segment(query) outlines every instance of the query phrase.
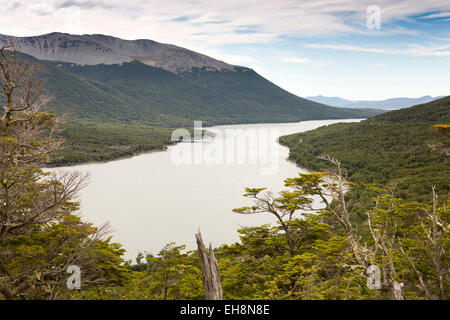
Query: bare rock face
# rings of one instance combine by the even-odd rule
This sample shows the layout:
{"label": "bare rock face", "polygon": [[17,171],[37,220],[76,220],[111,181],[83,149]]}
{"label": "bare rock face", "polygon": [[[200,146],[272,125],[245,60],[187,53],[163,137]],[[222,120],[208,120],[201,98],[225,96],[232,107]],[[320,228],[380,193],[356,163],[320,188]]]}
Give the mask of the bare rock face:
{"label": "bare rock face", "polygon": [[6,45],[13,41],[16,50],[32,56],[40,60],[58,61],[67,62],[83,65],[110,64],[118,64],[135,60],[154,67],[159,67],[175,73],[188,71],[195,67],[213,70],[233,70],[234,66],[212,58],[177,46],[159,43],[151,40],[125,40],[110,36],[97,34],[91,35],[73,35],[61,33],[51,33],[45,35],[29,37],[16,37],[0,35],[0,45]]}

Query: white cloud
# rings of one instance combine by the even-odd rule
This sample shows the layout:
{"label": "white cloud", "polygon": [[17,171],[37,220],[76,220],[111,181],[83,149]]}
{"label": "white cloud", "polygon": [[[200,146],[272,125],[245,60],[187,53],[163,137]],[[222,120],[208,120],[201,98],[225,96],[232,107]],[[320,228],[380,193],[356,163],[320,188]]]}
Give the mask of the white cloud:
{"label": "white cloud", "polygon": [[419,19],[430,19],[441,18],[445,18],[450,17],[450,11],[448,12],[443,12],[431,14],[422,17]]}
{"label": "white cloud", "polygon": [[333,45],[335,44],[305,44],[307,45],[303,45],[308,48],[325,49],[341,50],[346,51],[370,52],[375,53],[390,53],[390,51],[388,50],[376,48],[371,48],[358,46],[341,44]]}
{"label": "white cloud", "polygon": [[444,45],[432,45],[426,46],[424,45],[410,44],[408,49],[405,50],[404,53],[409,54],[415,56],[436,56],[441,57],[446,56],[450,56],[450,44]]}
{"label": "white cloud", "polygon": [[334,64],[333,62],[329,61],[325,61],[303,57],[297,57],[291,54],[283,58],[282,57],[282,61],[287,63],[302,64],[306,64],[310,65],[314,67],[321,67],[329,65]]}
{"label": "white cloud", "polygon": [[400,55],[421,56],[450,56],[450,44],[444,45],[426,45],[410,44],[406,47],[400,48],[375,48],[350,45],[340,44],[305,44],[304,46],[308,48],[323,49],[327,49],[347,51],[364,52],[375,53]]}
{"label": "white cloud", "polygon": [[333,65],[335,63],[331,61],[322,61],[320,62],[316,62],[315,66],[317,67],[321,67],[329,65]]}
{"label": "white cloud", "polygon": [[[81,23],[84,33],[104,33],[128,39],[146,38],[183,45],[195,45],[204,42],[214,45],[234,43],[266,43],[285,37],[310,37],[357,33],[361,34],[406,33],[415,32],[404,28],[388,26],[391,21],[406,20],[411,16],[431,12],[438,14],[450,11],[450,2],[446,0],[379,0],[375,3],[381,8],[382,18],[382,30],[371,33],[366,27],[366,8],[373,4],[374,0],[338,0],[304,1],[287,0],[269,1],[241,0],[214,1],[206,0],[187,1],[183,0],[69,0],[64,1],[50,0],[39,2],[32,0],[22,0],[21,5],[31,9],[12,11],[2,19],[2,32],[14,35],[32,35],[61,30],[65,24],[64,18],[42,19],[42,15],[57,14],[67,5],[79,5],[83,10]],[[6,3],[10,6],[15,0],[10,0]]]}
{"label": "white cloud", "polygon": [[304,58],[290,57],[289,57],[281,59],[285,62],[292,63],[300,63],[302,64],[307,63],[311,63],[312,61],[308,58]]}
{"label": "white cloud", "polygon": [[258,73],[261,74],[263,72],[263,68],[259,65],[252,64],[248,66],[248,67],[252,69]]}
{"label": "white cloud", "polygon": [[195,48],[195,51],[201,52],[201,53],[215,58],[216,59],[221,60],[227,63],[235,65],[248,66],[249,66],[258,62],[255,58],[252,57],[247,55],[243,55],[235,54],[225,53],[219,50],[214,49],[207,47],[200,46]]}
{"label": "white cloud", "polygon": [[28,7],[29,11],[35,14],[40,16],[49,15],[53,13],[54,13],[55,9],[52,5],[49,4],[44,2],[39,2],[41,3],[35,3],[31,5]]}

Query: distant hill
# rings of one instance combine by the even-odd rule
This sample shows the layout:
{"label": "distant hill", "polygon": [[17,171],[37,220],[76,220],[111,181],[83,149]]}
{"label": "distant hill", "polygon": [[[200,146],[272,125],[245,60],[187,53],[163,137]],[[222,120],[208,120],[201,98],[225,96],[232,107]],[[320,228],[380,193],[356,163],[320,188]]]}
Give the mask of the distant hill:
{"label": "distant hill", "polygon": [[330,167],[329,163],[318,158],[321,155],[328,155],[340,159],[347,170],[348,180],[358,183],[373,183],[385,185],[390,183],[397,182],[397,194],[406,199],[428,201],[430,197],[431,186],[436,185],[441,196],[445,198],[449,192],[450,170],[449,157],[433,150],[429,145],[439,145],[446,149],[450,148],[450,139],[448,135],[440,134],[432,126],[436,124],[450,124],[450,96],[428,103],[419,105],[405,109],[397,110],[381,114],[358,123],[336,124],[319,128],[313,131],[281,137],[280,142],[290,147],[290,158],[295,161],[298,165],[315,170],[323,170]]}
{"label": "distant hill", "polygon": [[402,97],[398,98],[394,98],[383,100],[348,100],[338,97],[328,97],[319,95],[319,96],[306,97],[308,99],[320,103],[326,104],[332,106],[348,108],[369,108],[374,109],[393,110],[397,109],[410,107],[414,105],[430,102],[437,99],[442,97],[433,97],[429,96],[429,95],[417,98],[406,98]]}

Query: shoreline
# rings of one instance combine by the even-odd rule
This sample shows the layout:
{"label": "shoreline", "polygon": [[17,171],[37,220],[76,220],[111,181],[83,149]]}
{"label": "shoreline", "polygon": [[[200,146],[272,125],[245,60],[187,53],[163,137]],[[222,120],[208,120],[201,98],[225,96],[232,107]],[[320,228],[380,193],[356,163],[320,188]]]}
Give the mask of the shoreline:
{"label": "shoreline", "polygon": [[88,165],[99,164],[106,164],[112,162],[119,161],[136,157],[141,155],[154,153],[159,152],[165,152],[171,146],[175,144],[169,144],[167,145],[163,145],[164,149],[156,149],[139,152],[134,153],[131,155],[124,155],[113,159],[107,160],[96,161],[94,160],[83,162],[68,163],[63,165],[48,166],[48,165],[41,168],[42,169],[49,169],[68,168],[78,166]]}
{"label": "shoreline", "polygon": [[[69,163],[62,165],[49,166],[47,165],[40,169],[48,169],[69,168],[78,166],[100,164],[105,164],[117,161],[119,161],[157,152],[166,152],[168,148],[177,144],[179,142],[174,142],[172,143],[163,145],[163,149],[156,149],[139,152],[134,153],[130,155],[124,155],[113,159],[100,161],[89,161],[83,162]],[[364,120],[368,118],[347,118],[345,119],[326,119],[304,120],[293,122],[283,122],[265,123],[267,122],[259,123],[252,123],[230,124],[224,124],[216,125],[208,127],[202,127],[206,131],[207,129],[228,126],[242,126],[246,125],[267,124],[283,124],[287,125],[297,123],[313,121],[319,121],[342,120]],[[291,160],[288,156],[287,161],[291,162],[300,168],[309,171],[312,169],[301,167],[292,159]],[[278,137],[276,141],[280,146],[285,147],[290,151],[289,147],[280,143],[280,138],[284,136],[282,135]],[[306,132],[312,130],[307,130]]]}

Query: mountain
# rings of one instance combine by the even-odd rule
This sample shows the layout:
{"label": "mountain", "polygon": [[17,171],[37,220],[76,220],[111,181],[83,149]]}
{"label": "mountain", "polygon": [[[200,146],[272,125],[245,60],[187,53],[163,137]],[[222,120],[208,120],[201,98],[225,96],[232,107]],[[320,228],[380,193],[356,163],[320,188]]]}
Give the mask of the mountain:
{"label": "mountain", "polygon": [[319,95],[317,96],[307,97],[307,99],[320,103],[326,104],[332,106],[348,108],[367,108],[376,109],[391,110],[405,108],[420,104],[427,103],[442,97],[433,97],[429,96],[429,95],[417,98],[394,98],[383,100],[347,100],[342,98],[336,97],[328,97]]}
{"label": "mountain", "polygon": [[433,146],[438,146],[442,149],[450,150],[450,139],[448,135],[439,133],[433,126],[437,124],[450,124],[450,95],[432,102],[381,114],[358,123],[338,124],[327,126],[308,132],[281,137],[280,142],[290,148],[290,159],[295,161],[301,166],[316,170],[323,170],[330,167],[329,163],[318,158],[321,155],[329,155],[342,161],[343,166],[347,171],[348,179],[356,183],[397,184],[396,191],[401,197],[412,200],[428,200],[432,184],[436,186],[443,200],[448,195],[450,176],[448,155],[437,152]]}
{"label": "mountain", "polygon": [[325,104],[332,106],[341,107],[346,104],[350,104],[351,102],[350,100],[342,99],[344,98],[334,97],[330,97],[319,95],[317,96],[306,97],[308,98],[306,99],[320,103]]}
{"label": "mountain", "polygon": [[[31,37],[13,37],[12,41],[21,58],[41,65],[42,75],[46,83],[46,87],[53,99],[46,107],[46,111],[60,115],[67,115],[63,134],[68,146],[61,164],[98,160],[107,160],[144,151],[164,148],[165,144],[170,143],[170,134],[167,128],[192,127],[194,120],[201,120],[205,126],[228,124],[268,122],[292,122],[304,120],[354,118],[365,118],[382,112],[377,110],[342,108],[331,107],[296,96],[275,85],[249,68],[234,66],[186,49],[149,40],[125,40],[103,35],[71,35],[59,33]],[[0,43],[6,44],[12,39],[7,36],[0,36]]]}
{"label": "mountain", "polygon": [[193,120],[202,120],[209,125],[216,124],[259,122],[278,122],[323,119],[365,117],[376,114],[374,110],[359,110],[335,108],[307,100],[294,95],[280,88],[248,68],[230,65],[198,53],[186,49],[149,40],[126,40],[104,35],[73,35],[61,33],[53,33],[45,35],[30,37],[16,37],[0,36],[0,43],[13,42],[16,50],[34,58],[43,65],[44,77],[47,81],[47,87],[54,98],[49,110],[56,113],[69,113],[73,119],[112,121],[136,121],[147,125],[166,126],[190,125]]}
{"label": "mountain", "polygon": [[189,70],[193,68],[207,68],[213,70],[233,70],[233,66],[201,54],[176,46],[143,39],[130,41],[100,34],[88,35],[74,35],[56,32],[44,35],[28,37],[14,37],[0,34],[0,45],[8,45],[12,41],[17,50],[42,60],[68,62],[83,65],[91,65],[104,64],[108,65],[119,64],[136,60],[153,67],[161,68],[175,73]]}
{"label": "mountain", "polygon": [[48,109],[56,113],[68,113],[74,119],[114,122],[136,122],[148,125],[171,127],[190,126],[193,120],[202,120],[205,125],[266,122],[288,122],[306,120],[366,117],[380,112],[370,110],[342,109],[320,104],[298,97],[278,87],[250,69],[242,67],[234,67],[234,70],[212,71],[205,68],[194,68],[187,72],[176,74],[160,68],[154,68],[137,61],[125,62],[121,64],[84,66],[67,63],[41,61],[48,89],[54,98]]}

